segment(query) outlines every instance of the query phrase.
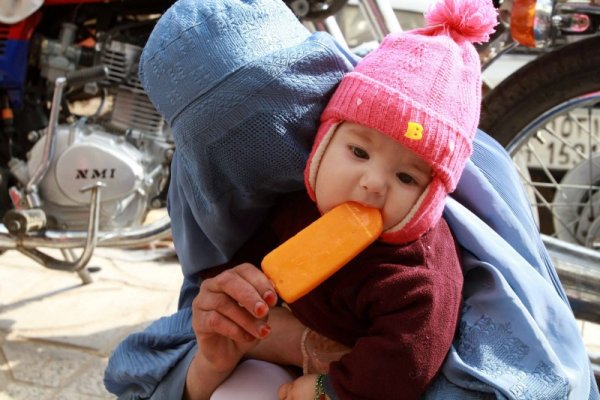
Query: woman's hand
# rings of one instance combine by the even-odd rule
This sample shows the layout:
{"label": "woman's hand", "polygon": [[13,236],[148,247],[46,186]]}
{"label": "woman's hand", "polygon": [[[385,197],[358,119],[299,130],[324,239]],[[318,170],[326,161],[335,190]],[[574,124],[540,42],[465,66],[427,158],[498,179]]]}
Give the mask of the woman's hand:
{"label": "woman's hand", "polygon": [[186,383],[186,398],[191,399],[207,399],[214,390],[231,372],[245,353],[258,344],[259,340],[268,337],[272,328],[267,324],[268,310],[278,302],[274,287],[265,275],[258,269],[250,264],[241,264],[203,282],[199,292],[192,304],[192,325],[198,344],[198,351],[189,368]]}
{"label": "woman's hand", "polygon": [[302,376],[291,382],[281,386],[278,392],[278,400],[311,400],[315,398],[315,392],[317,376],[316,373]]}

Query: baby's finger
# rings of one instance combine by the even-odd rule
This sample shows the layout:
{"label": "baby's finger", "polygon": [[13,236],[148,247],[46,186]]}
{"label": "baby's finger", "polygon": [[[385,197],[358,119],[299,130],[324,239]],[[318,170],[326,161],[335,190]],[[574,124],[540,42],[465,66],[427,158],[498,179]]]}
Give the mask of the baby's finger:
{"label": "baby's finger", "polygon": [[278,399],[280,400],[284,400],[287,398],[289,391],[291,387],[291,383],[286,383],[282,385],[281,385],[278,391]]}

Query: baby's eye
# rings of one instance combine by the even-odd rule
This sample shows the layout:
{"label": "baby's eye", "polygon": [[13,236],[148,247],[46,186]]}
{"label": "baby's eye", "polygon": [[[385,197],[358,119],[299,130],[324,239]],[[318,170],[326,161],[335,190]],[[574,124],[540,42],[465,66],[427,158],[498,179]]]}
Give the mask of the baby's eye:
{"label": "baby's eye", "polygon": [[397,176],[400,181],[405,184],[417,184],[416,180],[410,175],[406,173],[400,172],[401,173],[397,173]]}
{"label": "baby's eye", "polygon": [[354,155],[355,156],[362,159],[369,159],[369,154],[363,149],[359,147],[355,146],[350,146],[350,148],[352,152]]}

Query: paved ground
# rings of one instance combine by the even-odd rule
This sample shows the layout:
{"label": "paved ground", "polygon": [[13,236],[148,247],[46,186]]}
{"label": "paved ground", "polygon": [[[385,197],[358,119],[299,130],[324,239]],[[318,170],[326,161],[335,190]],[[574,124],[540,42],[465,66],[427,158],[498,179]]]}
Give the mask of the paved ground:
{"label": "paved ground", "polygon": [[139,261],[149,253],[129,252],[100,249],[89,265],[102,267],[100,271],[93,274],[94,282],[84,286],[76,274],[53,271],[43,268],[18,252],[10,251],[0,256],[0,400],[47,399],[89,400],[114,398],[104,390],[102,378],[107,359],[115,345],[130,332],[139,330],[152,321],[175,310],[181,280],[179,266],[173,257],[163,261]]}
{"label": "paved ground", "polygon": [[[84,286],[76,274],[58,272],[45,269],[19,253],[12,250],[0,256],[0,400],[36,399],[41,400],[91,400],[112,398],[103,387],[102,378],[107,359],[115,345],[130,332],[139,330],[155,319],[175,310],[181,278],[177,262],[173,257],[160,261],[142,261],[149,256],[149,252],[128,252],[117,250],[99,249],[89,265],[102,267],[94,276],[95,282]],[[591,352],[600,355],[600,325],[582,324],[582,334]]]}

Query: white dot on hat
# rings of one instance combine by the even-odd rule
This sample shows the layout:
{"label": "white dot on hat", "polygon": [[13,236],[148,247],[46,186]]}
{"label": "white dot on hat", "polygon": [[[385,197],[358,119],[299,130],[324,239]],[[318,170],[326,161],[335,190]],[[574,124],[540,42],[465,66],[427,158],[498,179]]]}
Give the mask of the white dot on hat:
{"label": "white dot on hat", "polygon": [[362,99],[358,98],[357,98],[356,102],[357,106],[359,106],[363,103]]}
{"label": "white dot on hat", "polygon": [[455,148],[455,142],[451,140],[452,141],[449,141],[448,145],[450,153],[451,152],[453,152]]}

